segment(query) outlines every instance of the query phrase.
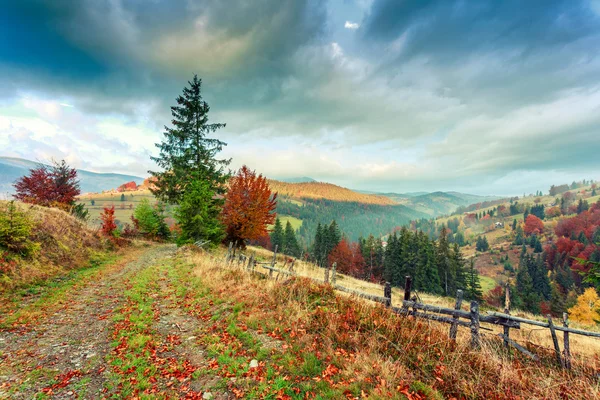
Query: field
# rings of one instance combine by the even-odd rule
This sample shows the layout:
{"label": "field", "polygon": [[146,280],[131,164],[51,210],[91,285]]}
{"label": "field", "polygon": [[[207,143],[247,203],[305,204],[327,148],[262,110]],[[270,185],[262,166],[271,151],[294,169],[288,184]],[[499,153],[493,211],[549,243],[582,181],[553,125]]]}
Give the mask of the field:
{"label": "field", "polygon": [[[79,197],[79,202],[85,204],[86,208],[89,212],[90,217],[89,221],[91,225],[96,226],[100,224],[99,217],[105,207],[115,206],[115,216],[118,221],[122,223],[129,223],[134,209],[144,198],[154,204],[155,198],[149,190],[142,190],[140,191],[124,192],[125,197],[125,201],[121,201],[121,193],[114,192],[93,194],[87,194]],[[92,199],[95,203],[93,206],[91,203]]]}

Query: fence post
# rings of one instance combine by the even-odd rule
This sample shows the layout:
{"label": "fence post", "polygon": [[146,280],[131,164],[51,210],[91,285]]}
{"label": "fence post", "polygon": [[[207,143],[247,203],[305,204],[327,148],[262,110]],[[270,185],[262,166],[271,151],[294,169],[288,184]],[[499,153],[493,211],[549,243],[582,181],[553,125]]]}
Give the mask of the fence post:
{"label": "fence post", "polygon": [[[510,295],[509,282],[507,281],[505,285],[505,304],[504,313],[509,315],[510,311]],[[509,349],[509,335],[510,327],[505,325],[503,328],[504,334],[504,344],[507,349]]]}
{"label": "fence post", "polygon": [[386,300],[385,302],[385,306],[389,308],[390,306],[391,308],[392,300],[391,298],[392,294],[392,290],[390,282],[386,282],[384,288],[384,296]]}
{"label": "fence post", "polygon": [[296,258],[294,258],[290,264],[289,271],[293,275],[295,275],[294,267],[296,260]]}
{"label": "fence post", "polygon": [[480,348],[480,336],[479,329],[480,325],[479,320],[479,306],[476,301],[472,301],[470,305],[470,310],[471,322],[470,326],[471,334],[471,347],[475,349]]}
{"label": "fence post", "polygon": [[549,313],[547,316],[548,323],[552,338],[554,346],[556,358],[560,365],[564,368],[564,363],[560,353],[560,350],[558,341],[555,328],[554,327],[551,315]]}
{"label": "fence post", "polygon": [[[570,369],[571,369],[571,358],[570,351],[569,336],[569,332],[567,331],[563,331],[564,337],[564,362],[565,368]],[[566,329],[569,326],[568,315],[565,311],[563,314],[563,325]]]}
{"label": "fence post", "polygon": [[254,254],[252,254],[249,259],[249,261],[247,265],[247,268],[246,268],[249,272],[251,269],[251,267],[254,261]]}
{"label": "fence post", "polygon": [[328,264],[325,268],[324,275],[324,283],[329,283],[329,277],[330,267]]}
{"label": "fence post", "polygon": [[[278,247],[278,245],[275,245],[273,257],[271,265],[271,268],[274,268],[276,263],[276,259]],[[269,272],[269,277],[272,278],[273,274],[273,269],[270,269]]]}
{"label": "fence post", "polygon": [[226,263],[228,263],[230,259],[233,245],[233,242],[230,242],[229,244],[227,253],[226,258]]}
{"label": "fence post", "polygon": [[331,279],[332,285],[335,286],[336,284],[336,270],[337,264],[335,261],[332,266]]}
{"label": "fence post", "polygon": [[410,276],[406,276],[405,279],[404,301],[410,301],[411,291],[412,279]]}
{"label": "fence post", "polygon": [[[405,278],[404,295],[404,301],[410,301],[411,291],[411,286],[412,280],[410,276],[406,276]],[[410,314],[408,307],[403,303],[402,307],[404,312],[408,315]]]}
{"label": "fence post", "polygon": [[[450,327],[449,335],[451,339],[455,340],[457,335],[459,317],[455,314],[453,317],[453,322]],[[463,291],[461,290],[457,290],[457,295],[455,305],[455,310],[460,310],[462,304],[463,298]]]}

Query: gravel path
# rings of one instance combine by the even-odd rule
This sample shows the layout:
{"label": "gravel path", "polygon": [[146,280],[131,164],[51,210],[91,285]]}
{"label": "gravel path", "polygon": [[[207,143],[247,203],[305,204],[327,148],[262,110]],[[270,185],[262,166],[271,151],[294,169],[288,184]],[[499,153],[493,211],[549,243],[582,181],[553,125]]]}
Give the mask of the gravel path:
{"label": "gravel path", "polygon": [[111,350],[110,328],[113,324],[111,313],[123,303],[128,280],[140,271],[162,260],[173,257],[176,251],[176,246],[163,244],[139,249],[133,249],[125,255],[123,260],[105,268],[111,268],[110,273],[104,274],[102,279],[74,289],[67,296],[68,301],[57,311],[38,320],[34,325],[26,328],[0,332],[0,398],[30,399],[44,393],[54,398],[103,398],[102,392],[108,371],[104,359]]}

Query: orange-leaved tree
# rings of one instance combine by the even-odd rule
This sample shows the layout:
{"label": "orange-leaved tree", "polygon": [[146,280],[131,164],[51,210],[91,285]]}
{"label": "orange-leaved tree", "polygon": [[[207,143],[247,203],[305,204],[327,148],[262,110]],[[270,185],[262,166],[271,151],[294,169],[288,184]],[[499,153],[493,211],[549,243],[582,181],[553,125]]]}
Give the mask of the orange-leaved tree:
{"label": "orange-leaved tree", "polygon": [[536,216],[532,214],[531,214],[529,215],[528,215],[526,220],[524,230],[527,235],[535,234],[539,234],[543,232],[544,228],[544,224],[541,219]]}
{"label": "orange-leaved tree", "polygon": [[277,202],[277,193],[272,193],[265,177],[257,174],[244,165],[230,181],[228,190],[225,196],[225,203],[221,213],[221,220],[225,228],[225,242],[230,242],[243,247],[246,240],[256,240],[267,234],[268,226],[274,223],[276,215],[275,210]]}

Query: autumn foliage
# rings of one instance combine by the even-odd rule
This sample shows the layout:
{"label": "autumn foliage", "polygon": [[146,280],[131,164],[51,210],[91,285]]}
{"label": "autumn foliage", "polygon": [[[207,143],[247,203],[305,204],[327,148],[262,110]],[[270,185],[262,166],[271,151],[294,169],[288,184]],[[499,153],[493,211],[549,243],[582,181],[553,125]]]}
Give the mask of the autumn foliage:
{"label": "autumn foliage", "polygon": [[22,177],[16,181],[14,185],[16,192],[14,198],[23,202],[33,204],[49,207],[55,207],[67,209],[75,203],[76,196],[80,195],[80,189],[76,170],[68,166],[64,160],[60,163],[55,163],[51,168],[45,165],[41,165],[36,168],[30,170],[29,175]]}
{"label": "autumn foliage", "polygon": [[336,271],[356,277],[361,276],[365,262],[359,247],[358,243],[348,243],[346,239],[342,237],[342,239],[329,255],[329,264],[337,263]]}
{"label": "autumn foliage", "polygon": [[102,234],[109,237],[113,237],[114,233],[117,228],[114,215],[115,211],[114,205],[109,207],[104,207],[103,211],[100,216],[101,222],[101,230]]}
{"label": "autumn foliage", "polygon": [[268,234],[267,227],[274,223],[276,217],[275,210],[277,202],[277,193],[272,193],[266,179],[244,165],[231,179],[229,189],[225,197],[225,203],[221,215],[221,220],[225,227],[226,236],[225,241],[244,246],[246,240],[256,240]]}
{"label": "autumn foliage", "polygon": [[569,309],[569,315],[572,320],[589,325],[594,325],[600,318],[600,299],[597,292],[594,288],[587,288],[582,295],[578,297],[576,305]]}
{"label": "autumn foliage", "polygon": [[544,228],[544,224],[541,219],[536,216],[532,214],[530,214],[527,218],[525,222],[524,232],[528,235],[535,234],[539,234],[543,232]]}

